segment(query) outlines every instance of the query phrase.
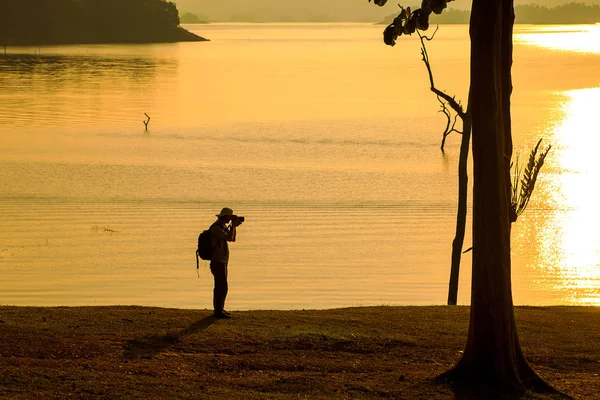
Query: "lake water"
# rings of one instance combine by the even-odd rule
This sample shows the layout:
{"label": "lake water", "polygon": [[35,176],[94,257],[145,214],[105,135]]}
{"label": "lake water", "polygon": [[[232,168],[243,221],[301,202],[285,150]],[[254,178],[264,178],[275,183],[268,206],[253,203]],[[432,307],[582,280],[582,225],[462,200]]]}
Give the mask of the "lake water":
{"label": "lake water", "polygon": [[[231,248],[229,309],[281,309],[326,308],[363,305],[445,304],[456,210],[458,135],[450,135],[444,154],[438,149],[445,121],[435,97],[430,93],[417,37],[403,37],[393,49],[381,43],[382,26],[363,24],[215,24],[187,27],[212,42],[145,45],[114,45],[11,48],[0,59],[0,304],[29,305],[100,305],[127,304],[190,308],[211,308],[212,277],[204,262],[196,276],[194,252],[198,233],[210,224],[221,207],[228,206],[247,218]],[[540,137],[553,146],[527,211],[513,226],[513,291],[515,304],[545,305],[554,304],[600,305],[600,214],[597,184],[600,180],[600,126],[596,115],[600,101],[600,25],[563,27],[517,26],[515,31],[513,117],[515,151],[524,159]],[[466,103],[469,56],[468,27],[443,26],[428,46],[437,86]],[[459,304],[470,303],[470,254],[464,255],[460,280]],[[147,133],[144,129],[145,112],[151,117]],[[470,228],[464,246],[470,247]]]}

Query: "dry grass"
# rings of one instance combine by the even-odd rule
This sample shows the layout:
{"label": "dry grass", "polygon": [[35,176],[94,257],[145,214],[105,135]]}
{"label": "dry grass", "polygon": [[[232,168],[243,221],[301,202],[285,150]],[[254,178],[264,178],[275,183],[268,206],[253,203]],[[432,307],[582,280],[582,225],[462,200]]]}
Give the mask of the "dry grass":
{"label": "dry grass", "polygon": [[[349,398],[455,399],[449,387],[434,383],[433,378],[454,364],[465,344],[469,310],[465,307],[381,307],[307,311],[258,311],[236,312],[233,320],[213,320],[208,311],[129,307],[41,308],[18,307],[0,307],[0,397],[12,399],[114,398],[197,399],[345,399]],[[600,399],[600,309],[572,307],[519,307],[516,313],[522,347],[531,364],[550,384],[578,399]],[[526,398],[543,398],[529,393]]]}

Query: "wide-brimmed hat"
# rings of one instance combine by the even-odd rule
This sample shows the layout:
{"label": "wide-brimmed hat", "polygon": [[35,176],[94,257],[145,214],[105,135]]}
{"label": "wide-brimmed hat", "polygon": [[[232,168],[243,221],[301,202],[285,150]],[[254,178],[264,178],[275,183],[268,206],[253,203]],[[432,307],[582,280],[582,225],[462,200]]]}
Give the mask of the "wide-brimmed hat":
{"label": "wide-brimmed hat", "polygon": [[234,216],[232,208],[224,207],[219,214],[216,215],[216,217],[230,216]]}

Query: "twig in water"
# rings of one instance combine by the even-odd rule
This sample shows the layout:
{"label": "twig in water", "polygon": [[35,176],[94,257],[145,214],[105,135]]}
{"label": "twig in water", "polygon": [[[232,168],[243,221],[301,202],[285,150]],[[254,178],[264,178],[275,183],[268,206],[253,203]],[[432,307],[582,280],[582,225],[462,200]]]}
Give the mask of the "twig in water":
{"label": "twig in water", "polygon": [[151,117],[150,119],[150,116],[146,113],[143,114],[147,117],[147,120],[145,121],[141,121],[144,123],[145,127],[145,131],[148,131],[148,125],[150,121]]}

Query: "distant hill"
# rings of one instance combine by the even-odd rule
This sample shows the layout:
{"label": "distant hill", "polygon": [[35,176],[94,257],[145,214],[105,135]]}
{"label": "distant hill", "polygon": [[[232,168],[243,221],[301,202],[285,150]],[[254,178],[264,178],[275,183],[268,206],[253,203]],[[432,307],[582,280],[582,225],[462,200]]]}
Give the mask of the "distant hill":
{"label": "distant hill", "polygon": [[163,0],[64,0],[58,1],[36,0],[0,0],[0,46],[63,44],[176,42],[181,41],[200,41],[207,40],[181,28],[178,11],[174,3]]}
{"label": "distant hill", "polygon": [[[383,7],[378,7],[365,0],[175,0],[177,6],[181,12],[189,12],[197,15],[199,19],[211,22],[378,22],[398,10],[397,3],[413,8],[419,8],[421,0],[391,0]],[[546,7],[554,7],[571,2],[567,0],[515,0],[515,4],[519,6],[534,3],[538,3]],[[457,0],[450,3],[453,10],[470,10],[472,0]],[[580,3],[588,5],[600,5],[600,0],[576,0]]]}
{"label": "distant hill", "polygon": [[[584,4],[589,5],[600,5],[600,0],[540,0],[515,0],[515,6],[528,5],[538,5],[548,7],[555,7],[575,2]],[[456,3],[460,2],[460,0],[455,2]]]}
{"label": "distant hill", "polygon": [[387,15],[394,11],[394,4],[389,4],[384,7],[376,7],[373,3],[369,4],[367,0],[176,0],[177,7],[182,12],[188,12],[198,15],[200,19],[206,20],[210,22],[373,22],[380,21]]}
{"label": "distant hill", "polygon": [[[531,5],[537,5],[551,8],[575,2],[584,4],[589,5],[600,5],[600,0],[514,0],[515,8],[516,6]],[[469,10],[472,4],[472,0],[456,0],[449,4],[453,8],[463,10]]]}
{"label": "distant hill", "polygon": [[189,12],[186,12],[180,15],[180,21],[181,23],[190,24],[204,24],[208,23],[207,21],[194,14]]}
{"label": "distant hill", "polygon": [[581,3],[569,3],[550,8],[545,6],[529,5],[515,6],[515,19],[516,23],[538,24],[584,24],[600,22],[600,5],[588,5]]}
{"label": "distant hill", "polygon": [[[550,7],[535,5],[519,5],[515,6],[515,23],[520,24],[591,24],[600,22],[600,5],[588,5],[581,3],[569,3],[554,7]],[[440,15],[432,15],[430,22],[433,24],[465,24],[469,23],[470,11],[449,8]],[[398,14],[397,12],[386,17],[381,23],[390,24]]]}

